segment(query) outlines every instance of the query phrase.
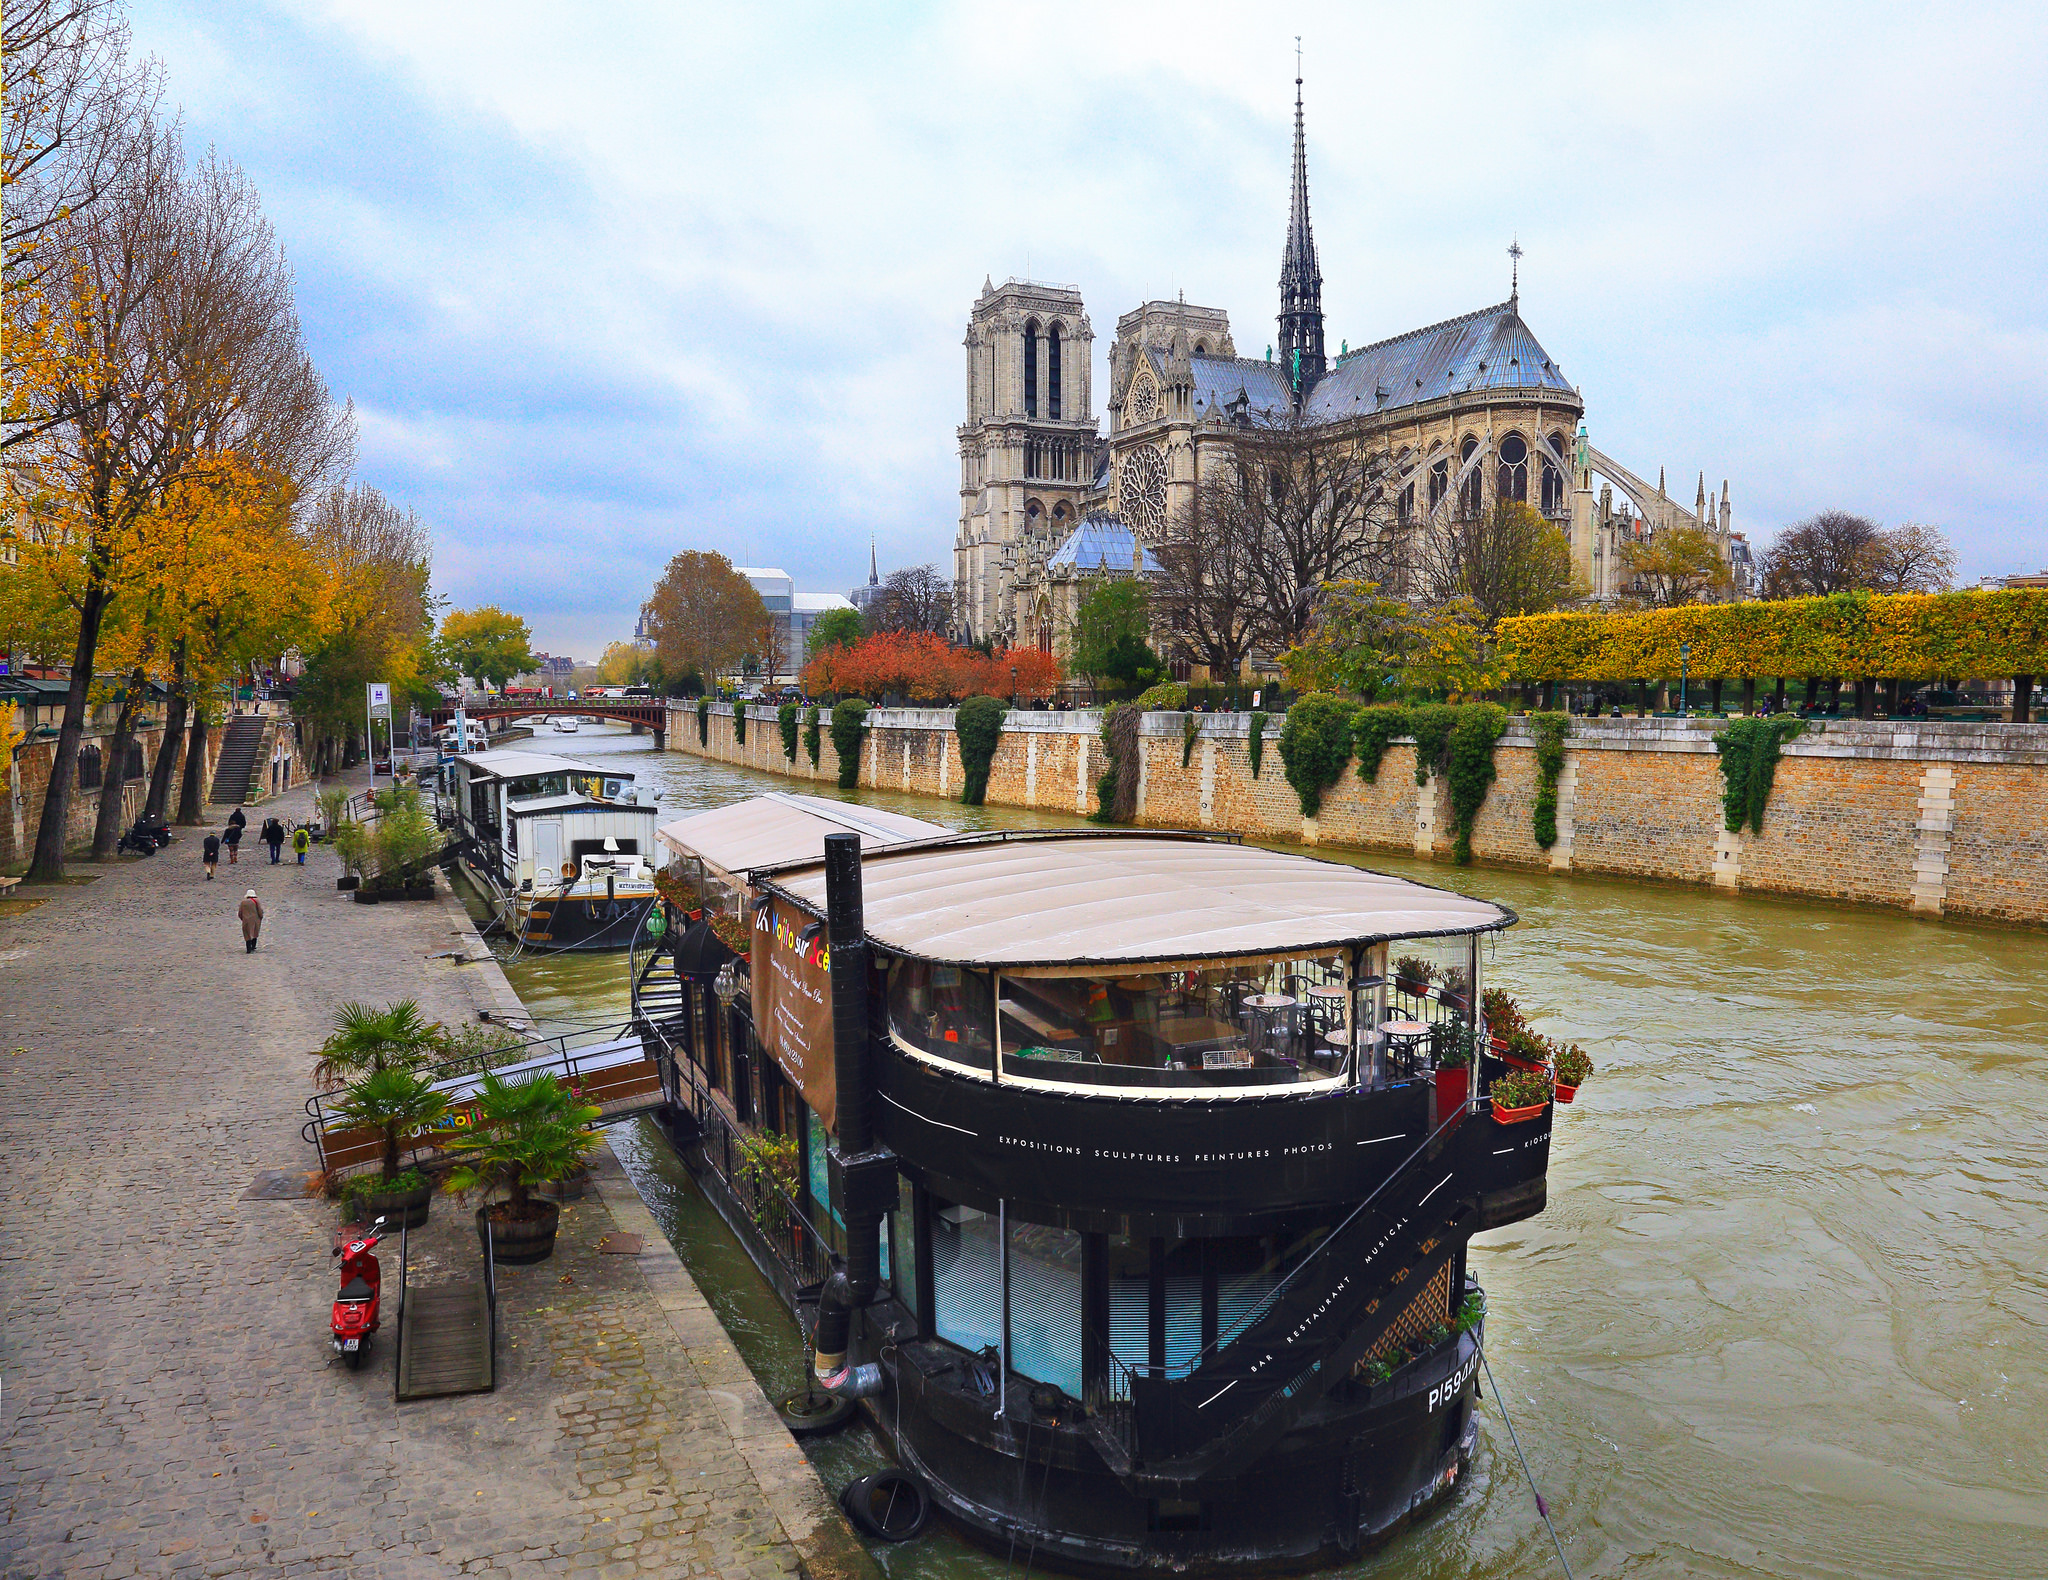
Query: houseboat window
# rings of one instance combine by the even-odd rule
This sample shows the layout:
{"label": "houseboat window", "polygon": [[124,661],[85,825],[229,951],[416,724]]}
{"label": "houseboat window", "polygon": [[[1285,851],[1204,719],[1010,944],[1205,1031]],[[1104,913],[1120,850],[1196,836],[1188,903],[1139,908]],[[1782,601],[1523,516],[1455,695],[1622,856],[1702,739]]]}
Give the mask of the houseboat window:
{"label": "houseboat window", "polygon": [[931,1317],[933,1332],[972,1352],[1000,1344],[1002,1324],[1002,1276],[997,1214],[934,1199],[931,1220],[934,1310]]}
{"label": "houseboat window", "polygon": [[552,773],[514,781],[509,788],[510,800],[518,801],[565,794],[568,790],[568,776],[563,773]]}
{"label": "houseboat window", "polygon": [[1076,1400],[1083,1396],[1082,1332],[1083,1278],[1081,1233],[1048,1226],[1014,1222],[1010,1223],[1010,1357],[1012,1369],[1024,1377],[1058,1387]]}
{"label": "houseboat window", "polygon": [[899,1176],[899,1199],[896,1209],[888,1215],[889,1263],[893,1271],[892,1283],[897,1299],[915,1316],[924,1317],[919,1308],[915,1226],[915,1188],[906,1177]]}
{"label": "houseboat window", "polygon": [[992,1014],[989,976],[964,967],[898,959],[891,968],[889,987],[889,1021],[894,1034],[913,1049],[978,1069],[989,1069]]}
{"label": "houseboat window", "polygon": [[1152,1365],[1150,1340],[1151,1282],[1151,1244],[1147,1238],[1112,1235],[1106,1237],[1105,1252],[1109,1322],[1109,1348],[1116,1362],[1130,1372],[1143,1373]]}
{"label": "houseboat window", "polygon": [[585,856],[594,855],[601,857],[613,854],[629,856],[638,854],[638,839],[628,838],[615,838],[617,852],[607,852],[604,838],[572,840],[571,844],[573,857],[580,862]]}
{"label": "houseboat window", "polygon": [[1166,972],[1062,977],[1003,977],[1000,989],[1000,1033],[1004,1073],[1075,1084],[1169,1086],[1260,1085],[1333,1077],[1343,1072],[1348,1044],[1347,975],[1342,954]]}

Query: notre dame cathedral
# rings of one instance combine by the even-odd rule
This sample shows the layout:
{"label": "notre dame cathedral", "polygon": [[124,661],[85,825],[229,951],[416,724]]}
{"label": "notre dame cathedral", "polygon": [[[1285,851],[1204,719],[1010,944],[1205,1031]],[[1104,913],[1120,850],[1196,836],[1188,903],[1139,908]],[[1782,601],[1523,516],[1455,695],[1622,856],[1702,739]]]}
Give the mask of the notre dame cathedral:
{"label": "notre dame cathedral", "polygon": [[1277,343],[1260,358],[1239,356],[1225,310],[1151,300],[1120,317],[1109,359],[1108,435],[1099,430],[1091,393],[1093,331],[1077,288],[1016,280],[984,284],[967,325],[967,418],[960,428],[961,506],[955,558],[958,634],[1063,651],[1079,596],[1093,577],[1142,573],[1150,545],[1225,453],[1232,425],[1287,418],[1383,447],[1393,462],[1398,515],[1422,528],[1491,509],[1500,498],[1528,502],[1567,534],[1580,573],[1598,600],[1613,600],[1626,579],[1619,548],[1631,537],[1682,526],[1702,526],[1716,538],[1742,596],[1750,564],[1746,542],[1732,530],[1727,483],[1712,500],[1702,473],[1690,508],[1666,496],[1661,468],[1654,488],[1592,446],[1583,399],[1520,316],[1518,282],[1506,301],[1331,356],[1327,351],[1318,258],[1310,221],[1301,84],[1297,78],[1290,207],[1281,266]]}

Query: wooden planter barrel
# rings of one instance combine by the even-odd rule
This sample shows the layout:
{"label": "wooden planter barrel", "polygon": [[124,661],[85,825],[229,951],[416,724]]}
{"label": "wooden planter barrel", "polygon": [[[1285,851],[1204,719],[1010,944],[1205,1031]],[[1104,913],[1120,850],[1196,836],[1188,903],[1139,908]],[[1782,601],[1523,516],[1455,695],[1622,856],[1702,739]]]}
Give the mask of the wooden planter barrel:
{"label": "wooden planter barrel", "polygon": [[410,1190],[387,1192],[378,1191],[352,1194],[345,1201],[355,1207],[352,1220],[367,1227],[380,1216],[385,1217],[387,1229],[420,1227],[428,1221],[433,1191],[431,1182]]}
{"label": "wooden planter barrel", "polygon": [[[490,1224],[489,1240],[494,1262],[506,1265],[530,1264],[549,1258],[552,1254],[559,1222],[560,1208],[556,1203],[543,1200],[533,1203],[543,1211],[533,1220],[509,1222],[493,1219]],[[476,1219],[480,1244],[486,1241],[485,1216],[492,1208],[478,1208]]]}

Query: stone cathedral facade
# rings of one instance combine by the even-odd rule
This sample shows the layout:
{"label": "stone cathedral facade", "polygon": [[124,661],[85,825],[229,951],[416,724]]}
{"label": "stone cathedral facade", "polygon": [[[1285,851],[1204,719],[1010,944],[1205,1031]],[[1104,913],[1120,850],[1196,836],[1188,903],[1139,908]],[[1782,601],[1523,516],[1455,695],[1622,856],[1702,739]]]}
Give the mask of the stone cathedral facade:
{"label": "stone cathedral facade", "polygon": [[1620,549],[1629,538],[1690,525],[1708,530],[1733,568],[1738,597],[1745,589],[1748,547],[1734,530],[1726,481],[1715,501],[1702,472],[1690,506],[1668,497],[1661,468],[1655,488],[1593,447],[1583,398],[1521,317],[1517,282],[1506,301],[1332,355],[1326,343],[1320,264],[1311,228],[1301,84],[1297,79],[1290,209],[1282,257],[1276,339],[1261,357],[1239,356],[1225,310],[1151,300],[1120,317],[1108,357],[1105,428],[1098,425],[1091,394],[1093,330],[1078,289],[1023,281],[985,282],[967,325],[967,418],[959,429],[961,504],[955,558],[957,635],[1063,651],[1078,598],[1092,577],[1143,573],[1147,553],[1211,468],[1224,464],[1233,427],[1298,418],[1345,440],[1361,436],[1390,457],[1397,516],[1422,532],[1511,499],[1528,502],[1567,534],[1580,572],[1598,600],[1613,600],[1625,585]]}

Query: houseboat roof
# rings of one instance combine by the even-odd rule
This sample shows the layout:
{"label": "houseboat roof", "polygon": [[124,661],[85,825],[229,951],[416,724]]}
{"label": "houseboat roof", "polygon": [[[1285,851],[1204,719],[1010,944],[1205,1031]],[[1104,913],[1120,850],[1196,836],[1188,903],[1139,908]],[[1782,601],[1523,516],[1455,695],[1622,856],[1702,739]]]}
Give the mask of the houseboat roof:
{"label": "houseboat roof", "polygon": [[[1491,902],[1338,863],[1212,839],[1150,835],[1051,835],[959,837],[944,844],[867,853],[861,867],[866,934],[880,947],[941,962],[1014,968],[1227,959],[1313,952],[1388,939],[1466,934],[1503,928],[1517,920],[1513,912]],[[821,917],[826,913],[825,871],[821,862],[775,874],[770,885]]]}
{"label": "houseboat roof", "polygon": [[501,750],[457,754],[455,760],[499,778],[523,778],[555,773],[579,773],[631,781],[635,776],[631,769],[597,764],[544,753]]}
{"label": "houseboat roof", "polygon": [[733,881],[753,869],[821,859],[825,835],[849,832],[859,835],[864,850],[949,836],[952,830],[923,820],[870,807],[785,792],[773,792],[671,821],[657,828],[657,838],[679,854],[699,857]]}

